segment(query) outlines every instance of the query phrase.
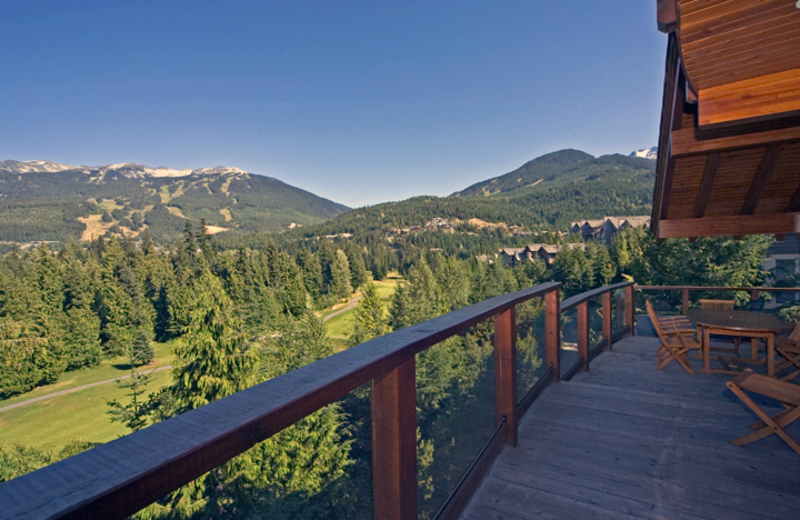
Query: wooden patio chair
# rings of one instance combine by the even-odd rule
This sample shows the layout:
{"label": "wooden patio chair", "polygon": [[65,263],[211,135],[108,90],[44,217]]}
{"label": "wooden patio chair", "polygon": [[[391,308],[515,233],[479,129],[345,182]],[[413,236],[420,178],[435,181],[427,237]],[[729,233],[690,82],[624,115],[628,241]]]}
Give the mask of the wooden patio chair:
{"label": "wooden patio chair", "polygon": [[[699,301],[702,309],[711,309],[734,310],[735,300],[700,299]],[[740,337],[734,337],[732,338],[725,338],[732,340],[734,344],[734,349],[720,348],[714,349],[734,353],[738,358],[739,354],[739,350],[741,339]]]}
{"label": "wooden patio chair", "polygon": [[793,370],[781,378],[784,381],[789,381],[800,376],[800,321],[788,337],[775,337],[775,350],[785,359],[775,366],[776,373],[788,369]]}
{"label": "wooden patio chair", "polygon": [[[730,441],[737,446],[742,446],[764,438],[775,433],[796,452],[800,455],[800,445],[784,429],[800,417],[800,386],[764,375],[758,374],[748,370],[726,383],[727,387],[749,407],[761,420],[749,426],[754,432]],[[766,413],[746,392],[764,396],[774,399],[782,403],[785,409],[771,416]]]}
{"label": "wooden patio chair", "polygon": [[693,349],[700,349],[700,343],[694,339],[696,329],[690,328],[691,324],[685,316],[667,317],[661,318],[657,316],[649,299],[646,303],[647,312],[662,343],[657,352],[659,363],[657,367],[660,371],[673,360],[683,367],[686,371],[694,376],[694,372],[687,361],[687,352]]}

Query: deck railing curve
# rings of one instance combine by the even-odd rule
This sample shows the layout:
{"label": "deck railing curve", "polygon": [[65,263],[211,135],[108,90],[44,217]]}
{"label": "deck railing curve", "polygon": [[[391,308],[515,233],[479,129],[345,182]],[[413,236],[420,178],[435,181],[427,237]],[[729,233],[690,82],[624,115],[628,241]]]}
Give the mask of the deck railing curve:
{"label": "deck railing curve", "polygon": [[[494,319],[496,433],[475,460],[437,516],[443,518],[456,516],[504,442],[516,445],[518,421],[545,385],[562,377],[559,367],[561,312],[578,307],[580,360],[566,374],[588,368],[590,359],[598,349],[610,347],[616,335],[611,329],[611,296],[614,291],[624,291],[626,329],[617,333],[633,332],[633,283],[627,282],[589,291],[560,302],[560,283],[551,282],[496,297],[367,342],[255,386],[0,485],[0,518],[30,519],[53,518],[124,518],[365,384],[371,383],[371,414],[373,474],[373,515],[380,519],[404,519],[417,517],[415,355],[485,320]],[[516,306],[534,298],[544,299],[545,376],[521,401],[517,401]],[[588,301],[602,296],[603,341],[591,350],[588,345]]]}

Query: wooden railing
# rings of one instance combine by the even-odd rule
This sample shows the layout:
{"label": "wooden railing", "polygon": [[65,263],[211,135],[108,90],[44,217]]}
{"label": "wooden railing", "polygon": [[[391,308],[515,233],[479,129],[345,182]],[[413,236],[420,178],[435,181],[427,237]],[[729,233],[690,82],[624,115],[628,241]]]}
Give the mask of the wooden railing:
{"label": "wooden railing", "polygon": [[[183,414],[0,485],[0,518],[30,519],[51,518],[124,518],[144,507],[366,383],[371,383],[371,411],[374,518],[383,519],[408,519],[417,517],[416,408],[415,355],[489,318],[494,318],[496,431],[437,515],[440,519],[456,517],[504,443],[517,444],[517,425],[527,408],[549,382],[560,380],[560,313],[577,307],[579,327],[579,360],[568,372],[588,368],[594,350],[610,347],[613,342],[611,292],[624,289],[626,330],[617,332],[633,332],[633,284],[628,282],[598,289],[559,302],[560,283],[547,283],[490,299],[370,341]],[[518,402],[517,395],[516,306],[534,298],[544,298],[545,376]],[[589,349],[588,301],[602,296],[603,340],[595,349]]]}
{"label": "wooden railing", "polygon": [[681,291],[681,301],[682,313],[686,314],[690,305],[690,292],[704,291],[709,292],[742,291],[750,293],[751,301],[758,301],[762,292],[787,292],[800,293],[800,288],[768,287],[733,287],[711,286],[660,286],[636,285],[636,290],[647,291]]}

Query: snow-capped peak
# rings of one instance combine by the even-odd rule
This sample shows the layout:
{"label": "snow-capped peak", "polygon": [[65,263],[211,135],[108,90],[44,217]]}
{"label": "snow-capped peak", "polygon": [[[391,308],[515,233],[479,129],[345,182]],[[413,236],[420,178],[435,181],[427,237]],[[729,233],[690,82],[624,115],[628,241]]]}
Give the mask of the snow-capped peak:
{"label": "snow-capped peak", "polygon": [[654,145],[654,147],[638,150],[631,152],[630,157],[636,157],[654,160],[657,159],[657,155],[658,147]]}

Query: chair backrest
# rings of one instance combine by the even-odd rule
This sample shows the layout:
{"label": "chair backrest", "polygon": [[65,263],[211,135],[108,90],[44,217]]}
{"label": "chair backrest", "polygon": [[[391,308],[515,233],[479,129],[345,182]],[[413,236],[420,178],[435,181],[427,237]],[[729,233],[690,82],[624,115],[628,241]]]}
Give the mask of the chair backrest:
{"label": "chair backrest", "polygon": [[655,312],[653,307],[650,301],[646,299],[645,303],[648,314],[657,334],[662,340],[662,341],[666,341],[665,334],[664,330],[658,317]]}
{"label": "chair backrest", "polygon": [[726,309],[731,310],[734,308],[735,300],[720,300],[700,299],[701,309]]}
{"label": "chair backrest", "polygon": [[795,342],[800,343],[800,322],[798,322],[789,337],[790,339],[791,340]]}

